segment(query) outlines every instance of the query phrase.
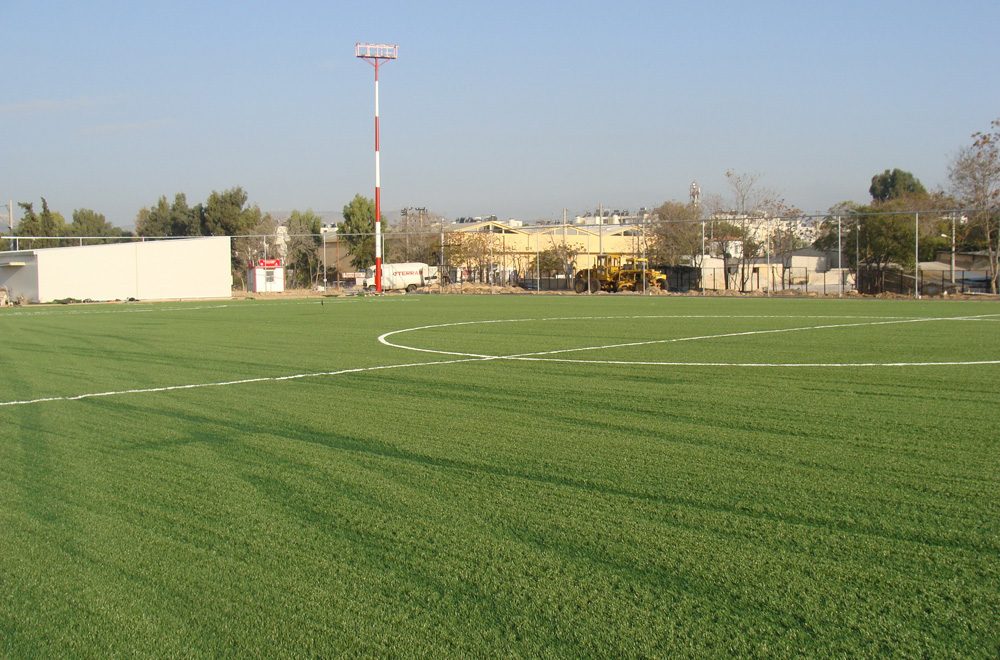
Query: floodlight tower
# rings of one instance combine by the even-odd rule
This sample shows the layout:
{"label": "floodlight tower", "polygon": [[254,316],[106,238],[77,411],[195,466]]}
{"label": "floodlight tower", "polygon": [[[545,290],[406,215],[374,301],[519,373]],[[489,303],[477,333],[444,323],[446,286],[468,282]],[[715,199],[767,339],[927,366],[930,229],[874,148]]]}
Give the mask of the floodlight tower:
{"label": "floodlight tower", "polygon": [[355,48],[355,55],[373,65],[375,74],[375,173],[375,287],[377,292],[382,292],[382,249],[380,219],[380,161],[379,150],[380,146],[379,131],[379,96],[378,75],[380,62],[397,59],[399,46],[390,44],[373,44],[357,42]]}

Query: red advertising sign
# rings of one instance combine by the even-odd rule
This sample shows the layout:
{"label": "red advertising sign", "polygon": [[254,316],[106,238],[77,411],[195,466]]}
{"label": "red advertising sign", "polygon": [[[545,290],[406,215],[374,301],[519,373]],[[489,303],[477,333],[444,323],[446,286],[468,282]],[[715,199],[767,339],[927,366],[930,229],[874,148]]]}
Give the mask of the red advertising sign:
{"label": "red advertising sign", "polygon": [[281,266],[281,259],[258,259],[257,266],[263,268],[275,268]]}

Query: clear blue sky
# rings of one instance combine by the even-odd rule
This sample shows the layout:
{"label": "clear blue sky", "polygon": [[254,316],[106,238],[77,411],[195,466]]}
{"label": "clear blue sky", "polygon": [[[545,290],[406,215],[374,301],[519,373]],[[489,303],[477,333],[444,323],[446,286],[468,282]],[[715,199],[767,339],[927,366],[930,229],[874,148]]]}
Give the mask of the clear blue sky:
{"label": "clear blue sky", "polygon": [[93,208],[121,226],[131,226],[138,209],[179,191],[200,202],[212,191],[241,185],[263,210],[339,210],[356,193],[373,195],[372,69],[352,56],[355,41],[398,42],[401,59],[381,69],[383,209],[422,205],[451,217],[489,213],[531,219],[604,206],[632,208],[685,198],[690,181],[697,178],[706,194],[725,194],[724,170],[760,173],[761,182],[806,211],[823,210],[843,199],[865,200],[870,176],[892,166],[910,170],[930,188],[947,185],[947,164],[956,151],[1000,114],[1000,2],[772,2],[525,2],[64,2],[3,0],[3,88],[0,98],[0,199],[35,200],[43,196],[68,219],[74,208]]}

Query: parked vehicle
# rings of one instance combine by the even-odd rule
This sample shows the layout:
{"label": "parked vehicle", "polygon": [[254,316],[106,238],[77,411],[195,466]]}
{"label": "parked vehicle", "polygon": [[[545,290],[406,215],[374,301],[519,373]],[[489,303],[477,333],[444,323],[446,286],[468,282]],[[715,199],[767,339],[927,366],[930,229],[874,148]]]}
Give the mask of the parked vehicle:
{"label": "parked vehicle", "polygon": [[[418,262],[406,262],[408,263],[382,264],[382,291],[403,290],[411,293],[420,287],[438,283],[438,267]],[[373,265],[367,269],[363,283],[365,290],[375,290],[375,269]]]}

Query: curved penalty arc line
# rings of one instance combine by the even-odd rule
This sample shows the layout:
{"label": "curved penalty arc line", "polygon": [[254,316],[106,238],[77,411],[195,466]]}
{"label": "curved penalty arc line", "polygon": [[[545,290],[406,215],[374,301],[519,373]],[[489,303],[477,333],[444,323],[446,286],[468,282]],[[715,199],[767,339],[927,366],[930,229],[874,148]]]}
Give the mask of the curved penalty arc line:
{"label": "curved penalty arc line", "polygon": [[255,377],[242,379],[116,390],[10,401],[0,401],[0,408],[55,402],[68,402],[115,396],[166,392],[262,383],[270,383],[399,369],[498,360],[558,362],[566,363],[690,367],[769,367],[784,368],[805,367],[828,368],[948,366],[1000,364],[1000,360],[922,362],[850,363],[780,363],[686,362],[608,360],[586,360],[551,356],[564,353],[663,343],[703,340],[727,337],[864,326],[935,321],[962,321],[995,320],[1000,314],[970,316],[922,318],[874,317],[882,320],[860,323],[829,324],[676,338],[508,355],[496,355],[450,351],[412,347],[388,341],[389,337],[419,330],[470,325],[565,320],[636,319],[665,318],[874,318],[870,317],[793,317],[783,316],[691,315],[564,317],[469,321],[427,325],[388,332],[379,336],[378,341],[384,345],[406,350],[447,356],[453,359],[423,361],[274,376]]}
{"label": "curved penalty arc line", "polygon": [[815,317],[761,316],[647,316],[561,317],[454,322],[428,325],[392,331],[379,336],[378,341],[384,345],[405,350],[488,361],[498,360],[539,361],[590,364],[690,367],[755,367],[818,368],[952,366],[963,366],[1000,364],[1000,360],[883,362],[798,362],[794,363],[766,362],[702,362],[568,359],[548,357],[554,355],[575,352],[591,351],[758,335],[859,327],[942,321],[969,321],[992,320],[1000,314],[986,314],[970,316],[948,317],[889,318],[881,317],[876,321],[824,324],[773,329],[735,332],[589,346],[507,355],[496,355],[424,348],[389,341],[389,337],[416,331],[470,325],[539,321],[678,318],[846,318],[829,316]]}

